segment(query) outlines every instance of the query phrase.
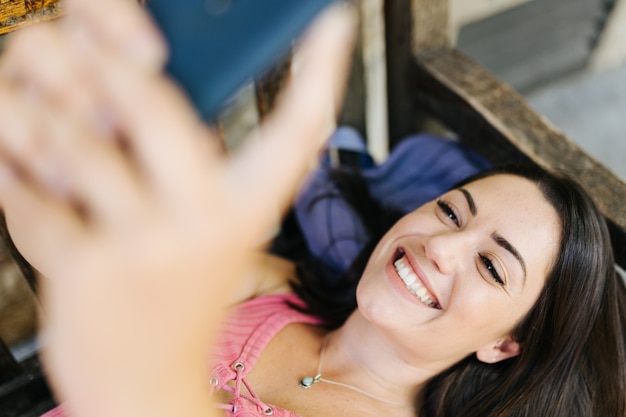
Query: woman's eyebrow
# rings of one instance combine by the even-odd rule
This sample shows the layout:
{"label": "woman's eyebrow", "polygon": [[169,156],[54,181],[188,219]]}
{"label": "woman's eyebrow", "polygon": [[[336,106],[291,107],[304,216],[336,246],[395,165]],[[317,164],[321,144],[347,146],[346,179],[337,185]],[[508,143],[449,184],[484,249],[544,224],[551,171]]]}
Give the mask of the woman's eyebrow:
{"label": "woman's eyebrow", "polygon": [[459,191],[461,191],[465,197],[467,201],[470,211],[473,216],[477,216],[477,208],[475,204],[474,200],[471,194],[467,190],[463,188],[459,188]]}
{"label": "woman's eyebrow", "polygon": [[496,243],[503,248],[512,254],[519,262],[521,266],[524,273],[524,284],[525,286],[527,272],[526,268],[526,264],[523,258],[519,252],[510,242],[500,235],[495,232],[490,235]]}
{"label": "woman's eyebrow", "polygon": [[[494,232],[491,236],[494,241],[501,247],[508,251],[518,260],[524,273],[524,284],[525,286],[527,271],[526,264],[523,258],[520,253],[510,242],[500,235]],[[473,216],[477,216],[477,208],[474,200],[471,194],[468,190],[463,188],[457,189],[462,193],[467,201],[470,211]]]}

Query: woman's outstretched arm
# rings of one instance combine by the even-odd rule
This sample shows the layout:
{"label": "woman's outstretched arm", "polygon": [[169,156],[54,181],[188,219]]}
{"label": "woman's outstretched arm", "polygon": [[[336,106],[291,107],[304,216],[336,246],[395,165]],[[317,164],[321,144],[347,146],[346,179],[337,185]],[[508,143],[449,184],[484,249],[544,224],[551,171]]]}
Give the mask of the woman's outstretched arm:
{"label": "woman's outstretched arm", "polygon": [[250,260],[250,253],[266,235],[293,195],[301,176],[328,134],[346,75],[352,31],[346,12],[337,10],[318,20],[301,46],[300,66],[276,111],[242,153],[226,159],[181,92],[160,72],[166,51],[148,19],[132,0],[66,0],[66,20],[22,31],[11,41],[0,65],[0,201],[18,249],[48,278],[42,282],[44,362],[55,391],[73,417],[214,416],[207,393],[206,360],[222,312]]}

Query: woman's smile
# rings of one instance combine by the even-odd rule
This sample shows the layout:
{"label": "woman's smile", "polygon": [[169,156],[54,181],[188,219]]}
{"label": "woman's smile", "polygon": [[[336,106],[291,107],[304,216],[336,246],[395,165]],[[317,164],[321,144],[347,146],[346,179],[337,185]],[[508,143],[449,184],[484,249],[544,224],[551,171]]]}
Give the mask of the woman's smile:
{"label": "woman's smile", "polygon": [[417,301],[429,307],[437,309],[442,309],[435,294],[430,288],[428,280],[423,272],[416,263],[411,260],[402,247],[398,249],[392,260],[393,269],[397,278],[401,280],[404,285],[403,291],[407,290],[412,294],[411,301]]}

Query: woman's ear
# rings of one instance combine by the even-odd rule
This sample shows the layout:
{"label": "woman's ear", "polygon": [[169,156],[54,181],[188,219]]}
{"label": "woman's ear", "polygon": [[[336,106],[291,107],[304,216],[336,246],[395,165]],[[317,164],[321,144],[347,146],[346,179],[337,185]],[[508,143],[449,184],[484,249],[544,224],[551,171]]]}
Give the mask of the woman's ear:
{"label": "woman's ear", "polygon": [[488,345],[476,351],[476,358],[482,362],[489,363],[494,363],[517,356],[520,352],[521,347],[519,343],[514,341],[510,337],[506,337]]}

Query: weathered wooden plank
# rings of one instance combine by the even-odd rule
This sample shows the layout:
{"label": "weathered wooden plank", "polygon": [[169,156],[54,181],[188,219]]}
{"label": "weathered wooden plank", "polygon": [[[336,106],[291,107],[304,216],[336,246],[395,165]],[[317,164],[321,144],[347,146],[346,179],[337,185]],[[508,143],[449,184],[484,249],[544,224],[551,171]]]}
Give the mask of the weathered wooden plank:
{"label": "weathered wooden plank", "polygon": [[[389,151],[388,105],[387,100],[386,46],[384,16],[384,0],[361,0],[360,5],[360,35],[361,45],[360,49],[362,57],[360,61],[363,71],[363,98],[364,108],[363,115],[369,152],[377,162],[382,162],[387,158]],[[356,60],[353,65],[357,64]]]}
{"label": "weathered wooden plank", "polygon": [[392,147],[401,139],[420,130],[429,121],[424,115],[419,113],[413,93],[416,87],[410,70],[413,56],[422,51],[450,46],[450,40],[448,10],[448,1],[434,0],[386,0],[385,5],[385,19],[387,70],[388,113],[389,135],[390,146]]}
{"label": "weathered wooden plank", "polygon": [[455,49],[445,48],[439,50],[426,52],[416,56],[412,70],[417,84],[415,92],[416,100],[474,148],[493,162],[499,164],[523,160],[530,161],[546,169],[562,171],[579,181],[592,196],[611,225],[615,246],[616,258],[621,266],[626,266],[626,183],[578,147],[546,119],[530,108],[522,97],[507,85],[501,82],[482,67]]}
{"label": "weathered wooden plank", "polygon": [[410,15],[413,21],[412,26],[412,42],[413,52],[417,53],[421,51],[443,47],[450,45],[449,14],[449,2],[440,0],[411,0],[411,11]]}
{"label": "weathered wooden plank", "polygon": [[36,22],[54,19],[60,15],[61,11],[60,4],[60,0],[0,0],[0,35],[4,34],[23,26]]}
{"label": "weathered wooden plank", "polygon": [[420,123],[416,116],[417,110],[414,98],[411,93],[414,89],[408,69],[413,56],[412,49],[412,36],[410,28],[412,27],[411,6],[411,0],[394,0],[385,2],[385,33],[386,41],[388,110],[389,138],[391,147],[402,138],[416,131]]}
{"label": "weathered wooden plank", "polygon": [[344,96],[342,106],[339,110],[338,121],[339,125],[348,125],[353,127],[361,133],[363,137],[367,137],[367,133],[366,120],[367,116],[366,107],[366,96],[367,92],[365,76],[365,68],[363,58],[362,41],[360,37],[357,37],[355,48],[353,51],[352,62],[348,76],[348,82]]}

